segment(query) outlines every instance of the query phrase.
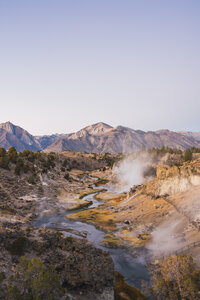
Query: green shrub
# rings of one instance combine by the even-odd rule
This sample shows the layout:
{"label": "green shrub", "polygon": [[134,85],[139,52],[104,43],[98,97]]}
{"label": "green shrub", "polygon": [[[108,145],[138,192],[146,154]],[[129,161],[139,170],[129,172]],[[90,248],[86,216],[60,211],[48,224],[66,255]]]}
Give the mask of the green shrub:
{"label": "green shrub", "polygon": [[0,272],[0,283],[2,283],[5,278],[5,274],[2,272]]}
{"label": "green shrub", "polygon": [[[18,288],[16,287],[18,286],[8,286],[6,293],[6,298],[4,299],[9,300],[21,300],[23,299],[21,294]],[[30,298],[27,298],[27,300],[30,300]]]}
{"label": "green shrub", "polygon": [[193,147],[191,148],[192,152],[193,153],[200,153],[200,148]]}
{"label": "green shrub", "polygon": [[166,147],[164,146],[161,148],[152,148],[148,150],[148,152],[154,154],[158,155],[162,155],[167,153],[174,154],[182,154],[182,150],[180,149],[175,148],[171,148],[167,146]]}
{"label": "green shrub", "polygon": [[16,150],[15,147],[10,147],[8,151],[8,156],[11,162],[16,163],[18,155]]}
{"label": "green shrub", "polygon": [[27,161],[33,162],[34,162],[34,161],[36,157],[35,153],[27,149],[25,150],[21,153],[21,156],[26,158],[29,160]]}
{"label": "green shrub", "polygon": [[24,173],[28,173],[30,169],[29,165],[28,164],[24,164],[23,169]]}
{"label": "green shrub", "polygon": [[7,153],[5,149],[4,148],[0,148],[0,157],[5,157]]}
{"label": "green shrub", "polygon": [[72,160],[72,167],[75,168],[79,165],[77,161],[76,160]]}
{"label": "green shrub", "polygon": [[33,185],[36,184],[36,179],[34,175],[30,176],[27,178],[27,181],[28,183]]}
{"label": "green shrub", "polygon": [[15,169],[15,173],[16,175],[20,175],[20,173],[24,166],[24,163],[22,159],[21,158],[17,158],[16,163]]}
{"label": "green shrub", "polygon": [[7,247],[7,250],[13,255],[18,255],[20,256],[24,254],[24,250],[28,240],[26,237],[22,236],[19,237],[11,244]]}
{"label": "green shrub", "polygon": [[69,173],[66,173],[64,176],[65,179],[69,181],[70,179]]}
{"label": "green shrub", "polygon": [[69,160],[67,159],[66,158],[63,162],[62,166],[65,167],[69,164]]}
{"label": "green shrub", "polygon": [[42,299],[48,300],[61,299],[64,293],[64,289],[61,287],[60,280],[54,266],[52,265],[45,267],[40,259],[36,258],[30,259],[32,260],[27,260],[26,257],[22,257],[18,266],[17,267],[17,273],[12,279],[12,285],[8,288],[7,293],[7,299],[18,300],[18,299],[23,300],[44,300]]}
{"label": "green shrub", "polygon": [[191,161],[192,159],[192,153],[191,148],[190,150],[189,148],[185,150],[184,153],[184,161]]}
{"label": "green shrub", "polygon": [[30,233],[31,232],[31,228],[29,227],[27,227],[26,230],[27,233]]}
{"label": "green shrub", "polygon": [[46,161],[44,158],[41,162],[42,162],[42,166],[43,170],[50,170],[50,169],[55,167],[54,158],[51,157],[53,156],[48,156]]}
{"label": "green shrub", "polygon": [[6,156],[2,156],[4,157],[0,157],[0,168],[9,169],[9,158]]}
{"label": "green shrub", "polygon": [[70,243],[74,242],[74,238],[71,236],[69,236],[65,238],[65,242],[66,241]]}

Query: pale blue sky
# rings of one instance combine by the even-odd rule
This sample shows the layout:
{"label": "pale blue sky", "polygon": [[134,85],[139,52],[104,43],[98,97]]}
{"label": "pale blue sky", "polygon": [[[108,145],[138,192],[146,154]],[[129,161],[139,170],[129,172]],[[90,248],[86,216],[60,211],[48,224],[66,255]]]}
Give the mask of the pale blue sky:
{"label": "pale blue sky", "polygon": [[101,121],[114,126],[123,125],[136,129],[151,130],[166,128],[173,130],[187,130],[200,131],[200,24],[200,0],[136,0],[23,0],[0,0],[0,122],[10,121],[25,128],[33,134],[65,133],[75,131],[87,125]]}

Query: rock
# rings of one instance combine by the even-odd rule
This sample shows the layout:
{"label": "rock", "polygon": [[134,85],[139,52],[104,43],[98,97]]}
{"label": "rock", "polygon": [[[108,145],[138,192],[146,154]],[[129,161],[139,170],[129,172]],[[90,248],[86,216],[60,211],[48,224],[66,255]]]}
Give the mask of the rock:
{"label": "rock", "polygon": [[128,220],[126,220],[125,219],[124,224],[129,225],[132,223]]}
{"label": "rock", "polygon": [[95,299],[102,300],[114,300],[114,293],[113,289],[109,288],[105,288],[107,289],[103,289],[105,290],[100,294],[98,298]]}
{"label": "rock", "polygon": [[157,179],[161,179],[162,180],[166,178],[166,172],[168,168],[163,166],[158,166],[156,171],[156,175]]}

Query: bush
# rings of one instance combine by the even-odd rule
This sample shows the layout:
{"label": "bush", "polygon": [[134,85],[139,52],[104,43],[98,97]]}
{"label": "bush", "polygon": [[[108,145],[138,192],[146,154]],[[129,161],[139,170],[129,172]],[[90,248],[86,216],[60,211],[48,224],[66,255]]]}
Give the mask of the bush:
{"label": "bush", "polygon": [[64,176],[65,179],[69,181],[70,179],[69,173],[66,173]]}
{"label": "bush", "polygon": [[34,175],[30,176],[29,176],[27,180],[28,183],[34,185],[32,184],[36,184],[35,177]]}
{"label": "bush", "polygon": [[0,157],[5,157],[7,153],[5,149],[4,148],[0,148]]}
{"label": "bush", "polygon": [[22,159],[21,158],[17,158],[16,162],[15,173],[16,175],[20,175],[20,173],[24,166],[24,163]]}
{"label": "bush", "polygon": [[148,152],[156,155],[162,155],[167,153],[174,154],[182,154],[182,150],[180,149],[175,148],[171,148],[167,146],[168,147],[163,146],[162,148],[152,148],[148,150]]}
{"label": "bush", "polygon": [[68,158],[67,160],[66,158],[63,162],[62,166],[65,167],[69,164]]}
{"label": "bush", "polygon": [[36,258],[30,259],[32,260],[27,260],[26,257],[22,257],[18,266],[17,267],[17,273],[12,279],[12,284],[16,284],[9,286],[7,292],[7,299],[18,300],[18,299],[23,300],[44,300],[42,299],[48,300],[61,299],[64,293],[64,289],[61,287],[60,280],[54,266],[52,265],[45,267],[40,259]]}
{"label": "bush", "polygon": [[2,283],[5,278],[5,274],[2,272],[0,272],[0,283]]}
{"label": "bush", "polygon": [[[18,288],[16,287],[18,286],[8,286],[6,293],[6,300],[22,300],[21,294]],[[27,300],[31,299],[29,298],[27,298]]]}
{"label": "bush", "polygon": [[6,156],[2,156],[4,157],[0,157],[0,168],[9,169],[9,158]]}
{"label": "bush", "polygon": [[55,167],[54,158],[52,160],[52,156],[49,155],[47,158],[47,160],[43,159],[42,161],[41,159],[43,171],[44,169],[46,173],[48,169],[49,171],[50,169]]}
{"label": "bush", "polygon": [[79,164],[76,160],[72,160],[72,166],[73,168],[77,168]]}
{"label": "bush", "polygon": [[20,256],[24,254],[24,250],[28,240],[26,237],[21,236],[19,237],[11,244],[7,247],[7,250],[13,255],[18,255]]}
{"label": "bush", "polygon": [[18,155],[16,150],[15,147],[10,147],[8,151],[8,156],[11,162],[16,163]]}
{"label": "bush", "polygon": [[186,162],[187,161],[191,161],[192,159],[192,153],[191,148],[190,150],[189,148],[185,150],[184,153],[184,161]]}
{"label": "bush", "polygon": [[177,299],[194,299],[192,300],[198,299],[198,289],[200,282],[200,271],[195,270],[192,258],[186,255],[180,255],[176,256],[170,256],[165,258],[156,266],[154,268],[151,272],[151,285],[152,283],[151,291],[155,299],[170,299],[168,300]]}
{"label": "bush", "polygon": [[28,161],[33,162],[34,162],[34,161],[36,157],[35,153],[31,151],[26,149],[27,150],[25,150],[21,153],[22,157],[24,157],[28,159]]}
{"label": "bush", "polygon": [[28,173],[28,172],[30,169],[29,165],[25,164],[24,163],[23,169],[24,173]]}

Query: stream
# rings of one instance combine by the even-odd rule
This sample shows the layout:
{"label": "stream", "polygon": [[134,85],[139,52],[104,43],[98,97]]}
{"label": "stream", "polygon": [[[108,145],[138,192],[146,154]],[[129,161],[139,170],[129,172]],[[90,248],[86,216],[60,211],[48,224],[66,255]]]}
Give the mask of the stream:
{"label": "stream", "polygon": [[[109,252],[113,260],[115,267],[115,269],[123,275],[127,283],[136,288],[141,289],[141,285],[142,281],[148,281],[149,279],[148,273],[144,263],[143,263],[141,258],[135,258],[125,249],[120,248],[116,249],[110,248],[105,247],[100,244],[104,238],[105,234],[103,231],[98,229],[93,225],[78,221],[67,219],[66,216],[73,213],[75,211],[66,211],[56,215],[48,214],[50,215],[41,216],[34,220],[32,224],[37,227],[42,227],[59,229],[59,231],[63,232],[64,236],[72,236],[77,238],[81,238],[80,234],[76,234],[77,231],[82,232],[86,236],[88,241],[93,243],[95,247],[96,247]],[[99,193],[98,192],[85,196],[84,195],[84,200],[93,201],[89,207],[76,210],[76,212],[84,209],[88,209],[98,207],[101,203],[101,201],[95,199],[94,196]],[[108,188],[103,186],[94,188],[97,189]]]}

